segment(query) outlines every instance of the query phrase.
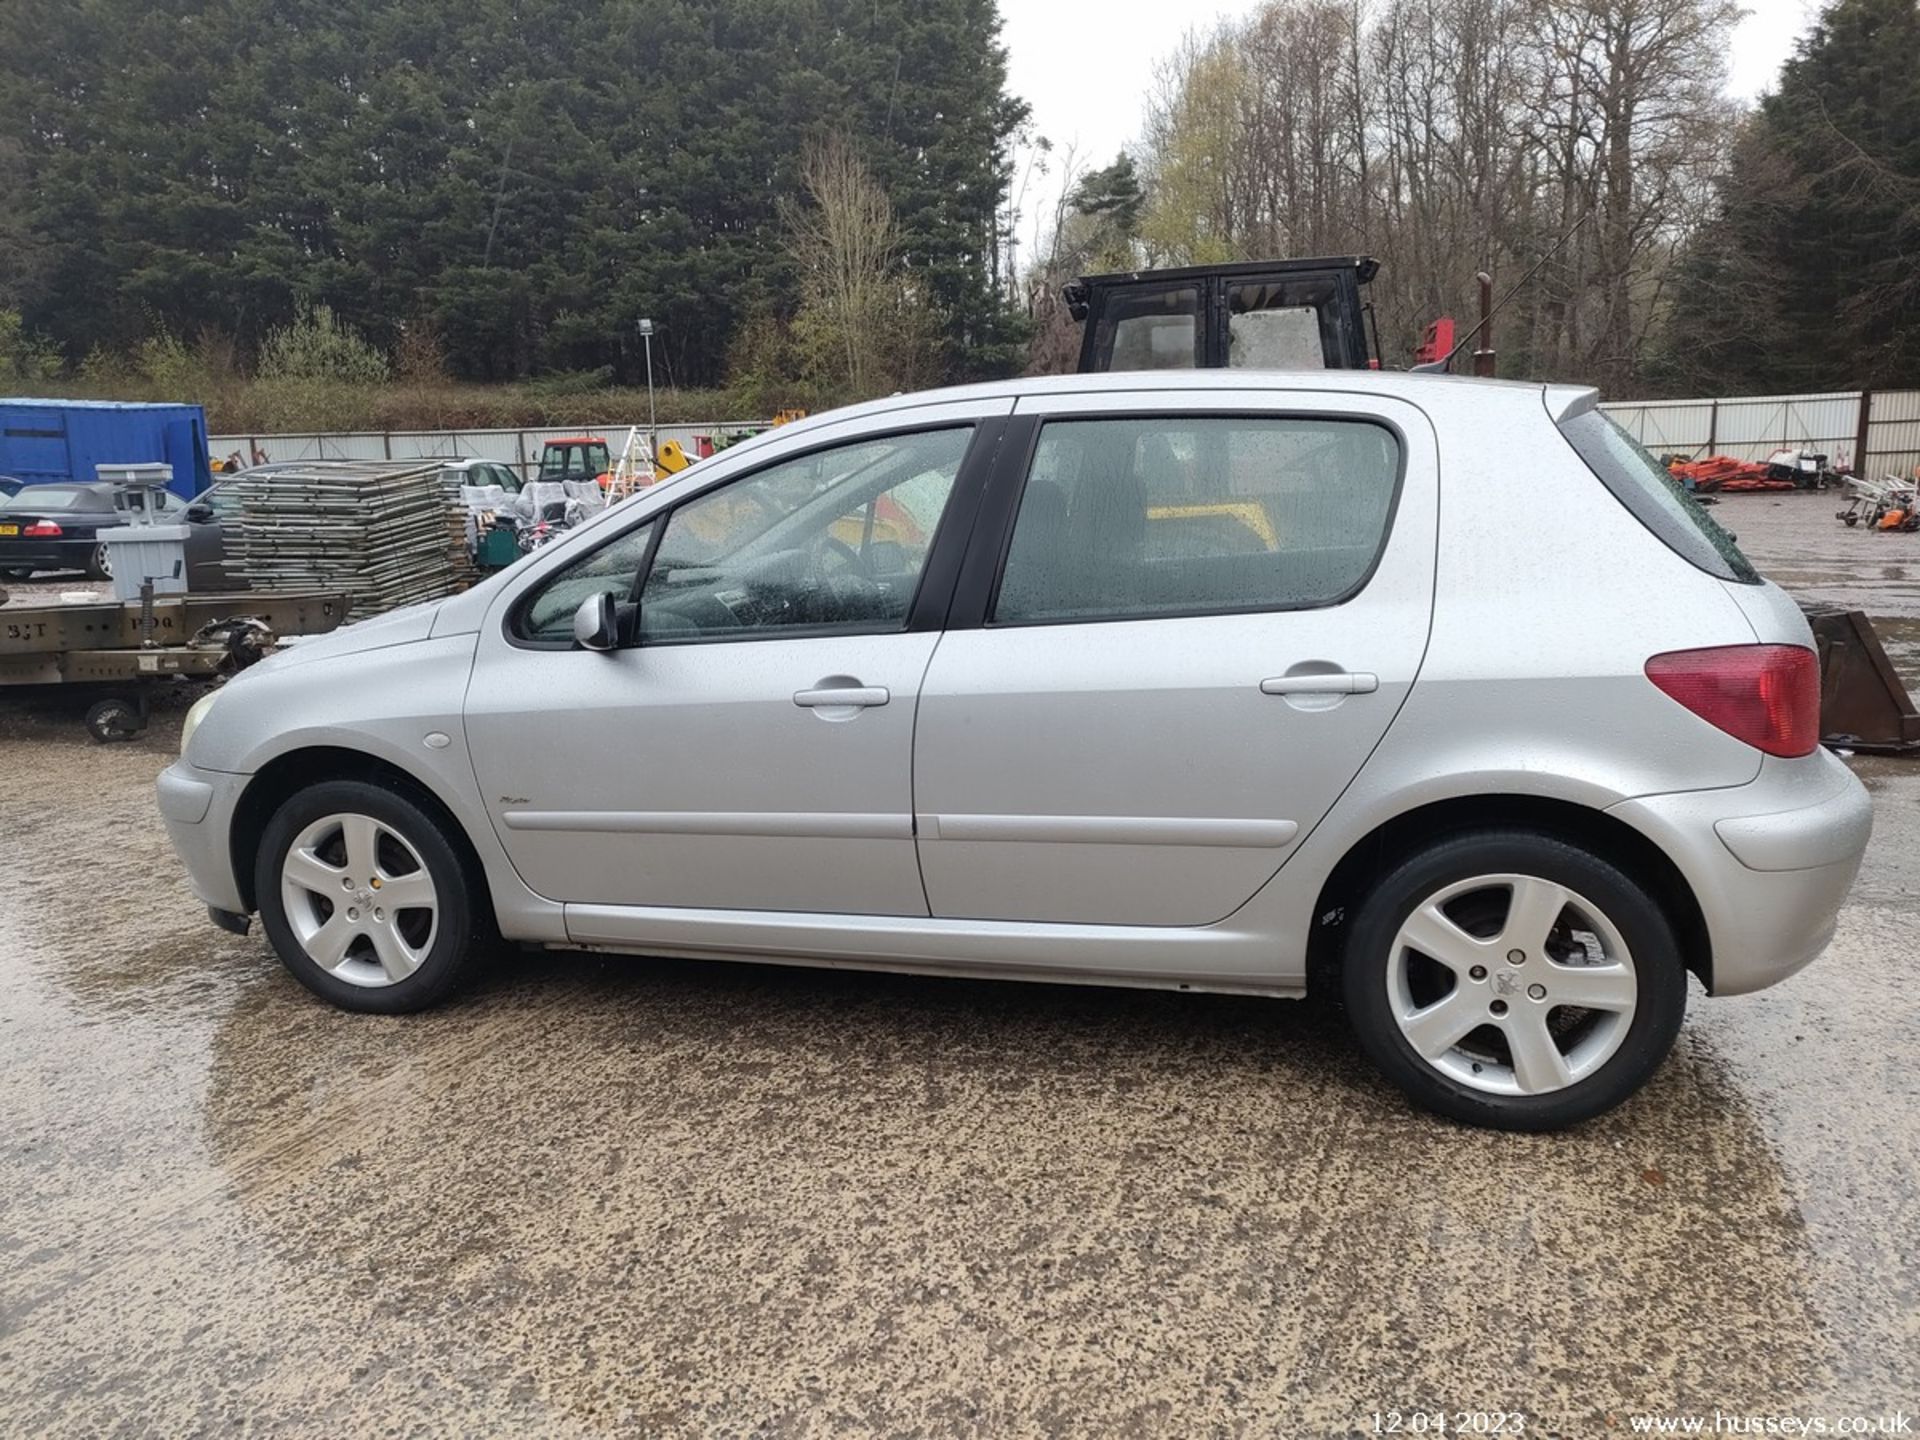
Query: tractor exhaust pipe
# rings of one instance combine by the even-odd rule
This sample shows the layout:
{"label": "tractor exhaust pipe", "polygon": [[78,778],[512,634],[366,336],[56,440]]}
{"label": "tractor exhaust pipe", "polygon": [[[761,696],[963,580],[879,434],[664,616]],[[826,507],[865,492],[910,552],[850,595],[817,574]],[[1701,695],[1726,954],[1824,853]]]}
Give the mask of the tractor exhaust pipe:
{"label": "tractor exhaust pipe", "polygon": [[1493,292],[1493,281],[1489,272],[1481,271],[1476,274],[1479,290],[1479,323],[1476,329],[1478,344],[1472,355],[1473,375],[1482,378],[1493,378],[1496,372],[1497,356],[1492,340]]}

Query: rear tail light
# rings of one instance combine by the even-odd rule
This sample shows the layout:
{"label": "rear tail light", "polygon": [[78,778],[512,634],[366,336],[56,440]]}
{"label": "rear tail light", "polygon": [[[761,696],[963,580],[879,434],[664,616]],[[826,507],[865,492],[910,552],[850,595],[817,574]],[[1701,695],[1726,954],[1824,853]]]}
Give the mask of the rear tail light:
{"label": "rear tail light", "polygon": [[32,523],[25,527],[23,534],[28,537],[41,538],[57,538],[63,534],[61,527],[56,523],[46,520],[40,520]]}
{"label": "rear tail light", "polygon": [[1790,758],[1809,754],[1819,742],[1820,685],[1817,658],[1812,650],[1794,645],[1756,644],[1669,652],[1652,657],[1645,664],[1645,675],[1663,692],[1709,723],[1770,755]]}

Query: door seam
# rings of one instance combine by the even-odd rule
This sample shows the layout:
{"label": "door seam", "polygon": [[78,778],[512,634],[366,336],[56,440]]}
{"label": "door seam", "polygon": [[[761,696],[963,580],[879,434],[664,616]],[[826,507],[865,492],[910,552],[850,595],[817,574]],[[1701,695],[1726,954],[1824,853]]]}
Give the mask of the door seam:
{"label": "door seam", "polygon": [[910,725],[909,746],[909,814],[911,842],[914,850],[915,865],[928,918],[934,918],[924,870],[917,798],[917,771],[919,755],[918,720],[927,680],[938,652],[948,633],[943,626],[930,650],[915,692],[913,717]]}

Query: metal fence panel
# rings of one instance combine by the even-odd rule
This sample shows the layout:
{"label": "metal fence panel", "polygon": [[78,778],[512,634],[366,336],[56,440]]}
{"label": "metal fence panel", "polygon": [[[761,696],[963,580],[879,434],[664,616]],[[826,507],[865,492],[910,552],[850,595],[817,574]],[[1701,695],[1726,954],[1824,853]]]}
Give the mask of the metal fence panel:
{"label": "metal fence panel", "polygon": [[[1859,447],[1860,391],[1845,391],[1802,395],[1747,396],[1719,399],[1608,403],[1602,407],[1654,453],[1722,454],[1742,459],[1763,460],[1780,448],[1805,449],[1851,460]],[[1920,460],[1920,391],[1890,391],[1873,393],[1865,469],[1897,469]]]}
{"label": "metal fence panel", "polygon": [[1876,425],[1882,422],[1894,423],[1920,421],[1920,389],[1899,391],[1873,391],[1871,405],[1871,421]]}
{"label": "metal fence panel", "polygon": [[250,461],[257,448],[273,461],[321,459],[338,460],[376,460],[389,458],[385,448],[386,437],[380,433],[304,433],[296,434],[251,436],[243,435],[209,436],[209,450],[214,458],[223,460],[237,453],[243,462]]}
{"label": "metal fence panel", "polygon": [[[1601,407],[1652,452],[1703,455],[1710,452],[1751,460],[1765,459],[1777,449],[1803,447],[1835,457],[1851,457],[1858,444],[1860,391],[1800,395],[1608,402]],[[618,423],[503,429],[212,436],[208,445],[217,460],[238,453],[246,461],[257,447],[269,460],[344,459],[477,458],[512,465],[530,474],[546,440],[584,434],[604,437],[617,456],[634,421]],[[1907,470],[1920,462],[1920,390],[1873,392],[1864,469],[1874,473]],[[765,426],[764,420],[660,426],[660,440],[677,440],[692,455],[699,436]]]}
{"label": "metal fence panel", "polygon": [[1747,459],[1763,459],[1776,448],[1807,449],[1832,455],[1853,452],[1857,438],[1860,392],[1845,392],[1819,395],[1743,397],[1718,402],[1717,451]]}
{"label": "metal fence panel", "polygon": [[446,459],[482,459],[516,465],[520,459],[516,443],[520,432],[505,430],[473,430],[469,431],[437,431],[394,432],[390,438],[394,455],[403,457],[415,455]]}
{"label": "metal fence panel", "polygon": [[1605,404],[1601,407],[1646,448],[1657,455],[1668,452],[1691,452],[1708,446],[1713,440],[1713,404],[1705,401],[1667,401]]}
{"label": "metal fence panel", "polygon": [[[252,435],[232,434],[209,437],[209,450],[216,460],[238,454],[244,464],[258,452],[269,462],[318,459],[365,460],[427,458],[484,459],[515,466],[526,472],[537,466],[545,440],[588,434],[605,438],[616,457],[622,451],[633,421],[620,423],[509,429],[373,432],[303,432]],[[697,436],[765,426],[766,421],[732,421],[658,427],[660,441],[676,440],[691,454],[696,452]]]}
{"label": "metal fence panel", "polygon": [[1886,473],[1910,474],[1920,463],[1920,422],[1909,421],[1873,427],[1866,456],[1868,472],[1876,475]]}
{"label": "metal fence panel", "polygon": [[1866,472],[1875,475],[1890,473],[1910,474],[1920,462],[1920,390],[1874,392],[1870,404],[1866,451]]}

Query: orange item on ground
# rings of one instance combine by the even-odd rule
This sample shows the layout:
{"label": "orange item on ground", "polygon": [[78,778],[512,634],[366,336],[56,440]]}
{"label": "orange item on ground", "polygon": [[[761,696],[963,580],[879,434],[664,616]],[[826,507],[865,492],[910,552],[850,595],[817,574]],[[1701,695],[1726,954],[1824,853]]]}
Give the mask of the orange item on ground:
{"label": "orange item on ground", "polygon": [[1763,461],[1744,461],[1726,456],[1713,456],[1695,461],[1675,461],[1669,467],[1669,473],[1685,482],[1691,482],[1691,488],[1698,493],[1790,490],[1795,488],[1793,480],[1771,478],[1768,464]]}

